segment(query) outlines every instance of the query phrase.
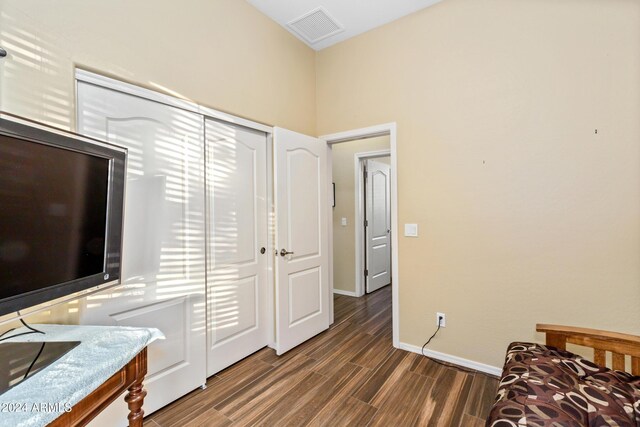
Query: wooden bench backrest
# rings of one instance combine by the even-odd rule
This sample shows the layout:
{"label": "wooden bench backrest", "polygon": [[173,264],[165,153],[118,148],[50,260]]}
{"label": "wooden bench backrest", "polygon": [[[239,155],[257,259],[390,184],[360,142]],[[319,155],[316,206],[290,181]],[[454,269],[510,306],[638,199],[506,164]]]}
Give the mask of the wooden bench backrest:
{"label": "wooden bench backrest", "polygon": [[604,331],[600,330],[567,326],[541,324],[537,324],[536,331],[546,333],[546,344],[566,351],[566,344],[569,343],[589,347],[594,349],[594,362],[601,366],[606,366],[606,351],[612,352],[612,369],[617,370],[625,371],[625,355],[631,356],[631,373],[640,377],[640,336]]}

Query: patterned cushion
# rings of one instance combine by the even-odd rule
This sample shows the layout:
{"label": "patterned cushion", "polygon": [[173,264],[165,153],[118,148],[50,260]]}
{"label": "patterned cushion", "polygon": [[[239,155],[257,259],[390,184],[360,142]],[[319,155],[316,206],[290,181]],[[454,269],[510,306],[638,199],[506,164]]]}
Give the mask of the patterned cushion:
{"label": "patterned cushion", "polygon": [[496,400],[486,423],[486,427],[537,426],[569,427],[576,426],[621,426],[640,427],[640,377],[635,377],[625,372],[615,371],[600,367],[578,355],[552,347],[537,344],[516,342],[509,346]]}

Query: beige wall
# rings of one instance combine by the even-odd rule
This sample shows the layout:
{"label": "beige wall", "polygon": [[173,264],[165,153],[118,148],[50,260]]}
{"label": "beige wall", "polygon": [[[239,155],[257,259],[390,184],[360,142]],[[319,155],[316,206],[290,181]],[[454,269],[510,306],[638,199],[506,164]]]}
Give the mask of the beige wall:
{"label": "beige wall", "polygon": [[194,0],[182,1],[160,0],[112,0],[103,2],[78,0],[0,0],[0,43],[11,55],[0,61],[0,109],[68,128],[73,128],[74,94],[73,65],[118,77],[130,82],[190,99],[201,104],[255,120],[315,135],[315,52],[247,3],[239,0]]}
{"label": "beige wall", "polygon": [[318,128],[320,135],[394,121],[398,124],[399,223],[419,223],[419,238],[399,237],[400,341],[421,346],[434,330],[436,310],[447,313],[447,326],[430,345],[432,349],[500,367],[509,341],[542,339],[534,333],[536,322],[548,322],[640,333],[640,2],[636,0],[448,0],[317,54]]}
{"label": "beige wall", "polygon": [[324,134],[394,121],[398,123],[399,223],[418,222],[421,234],[417,239],[400,238],[400,340],[418,346],[432,333],[436,310],[447,313],[447,326],[432,343],[432,349],[498,366],[510,340],[541,339],[533,334],[535,322],[555,322],[637,333],[640,329],[640,119],[640,3],[636,0],[448,0],[316,54],[242,0],[150,1],[0,0],[0,42],[12,55],[0,62],[0,109],[73,128],[73,64],[99,71],[154,89],[164,88],[196,102],[253,119],[311,134]]}
{"label": "beige wall", "polygon": [[[280,126],[315,135],[315,52],[243,0],[198,0],[180,1],[158,0],[113,0],[101,2],[77,0],[0,0],[0,45],[8,50],[9,56],[0,61],[0,109],[64,128],[74,128],[74,65],[92,70],[261,122]],[[58,305],[37,315],[29,317],[29,321],[77,322],[77,301],[69,304]],[[1,322],[12,316],[0,317]]]}
{"label": "beige wall", "polygon": [[[336,205],[333,209],[334,267],[334,289],[355,293],[355,237],[356,215],[355,203],[357,189],[355,185],[354,154],[362,152],[369,152],[390,149],[390,142],[388,136],[351,141],[332,145],[333,181],[336,185]],[[342,226],[340,221],[343,217],[347,218],[347,226]]]}

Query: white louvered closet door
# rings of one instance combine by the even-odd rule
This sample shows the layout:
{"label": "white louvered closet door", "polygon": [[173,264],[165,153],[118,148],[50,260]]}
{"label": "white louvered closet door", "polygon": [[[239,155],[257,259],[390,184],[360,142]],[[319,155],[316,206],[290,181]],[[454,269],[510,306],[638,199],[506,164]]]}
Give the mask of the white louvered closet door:
{"label": "white louvered closet door", "polygon": [[[148,374],[144,383],[148,393],[144,405],[145,413],[151,413],[206,382],[205,305],[204,133],[202,116],[197,114],[149,100],[78,81],[78,132],[128,148],[121,285],[81,300],[80,315],[81,323],[88,324],[158,327],[167,339],[154,342],[148,349]],[[123,400],[119,399],[96,419],[95,425],[126,425],[127,410]]]}

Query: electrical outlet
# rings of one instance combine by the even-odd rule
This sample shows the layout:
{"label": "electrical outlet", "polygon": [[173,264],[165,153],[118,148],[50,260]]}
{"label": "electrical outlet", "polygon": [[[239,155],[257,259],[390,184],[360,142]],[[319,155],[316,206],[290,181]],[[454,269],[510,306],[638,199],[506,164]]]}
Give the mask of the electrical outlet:
{"label": "electrical outlet", "polygon": [[441,327],[445,327],[446,325],[446,317],[445,313],[436,312],[436,325]]}

